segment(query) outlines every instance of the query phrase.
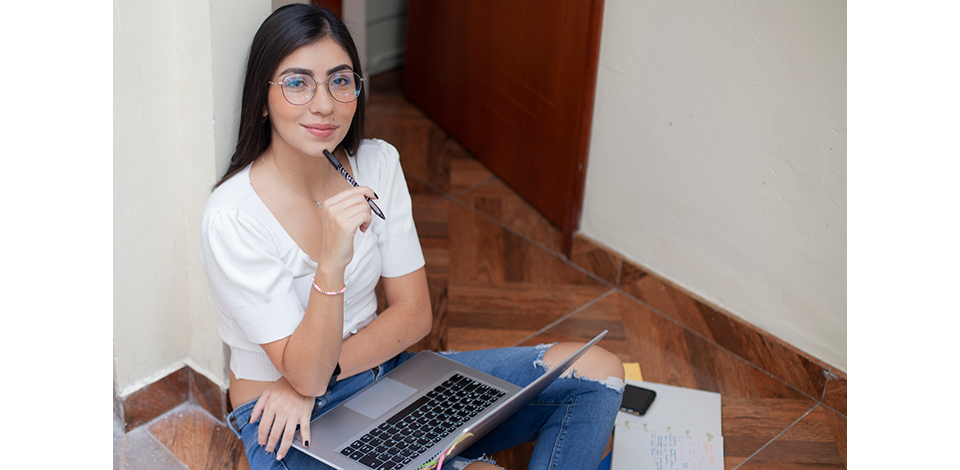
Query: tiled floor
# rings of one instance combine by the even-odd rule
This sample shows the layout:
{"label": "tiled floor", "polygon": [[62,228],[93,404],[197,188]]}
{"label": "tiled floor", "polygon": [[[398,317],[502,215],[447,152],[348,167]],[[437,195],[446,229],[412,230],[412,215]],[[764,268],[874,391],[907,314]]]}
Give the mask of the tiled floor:
{"label": "tiled floor", "polygon": [[[721,392],[725,469],[846,468],[846,376],[826,368],[790,347],[689,296],[677,288],[578,236],[570,261],[560,254],[560,232],[450,137],[403,99],[399,91],[399,74],[393,72],[372,79],[367,135],[389,141],[399,149],[414,203],[414,215],[426,260],[435,317],[433,333],[415,348],[464,350],[557,341],[583,341],[605,328],[611,331],[600,345],[620,356],[624,362],[640,362],[644,380]],[[186,403],[123,436],[122,429],[115,433],[115,468],[248,468],[239,443],[225,426],[197,405]],[[530,447],[499,455],[499,462],[508,468],[522,469]]]}

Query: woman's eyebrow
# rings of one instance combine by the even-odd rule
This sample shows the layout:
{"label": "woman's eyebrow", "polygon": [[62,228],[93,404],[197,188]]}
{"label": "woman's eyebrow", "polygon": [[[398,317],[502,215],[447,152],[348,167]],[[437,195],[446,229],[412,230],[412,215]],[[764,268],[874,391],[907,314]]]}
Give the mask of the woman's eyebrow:
{"label": "woman's eyebrow", "polygon": [[[291,67],[286,69],[285,69],[278,74],[281,77],[292,73],[308,75],[312,77],[314,76],[313,71],[307,69],[296,67]],[[352,70],[352,67],[348,64],[344,63],[327,70],[326,75],[328,76],[337,72],[345,70]]]}
{"label": "woman's eyebrow", "polygon": [[313,72],[307,69],[295,67],[291,67],[281,71],[278,75],[281,77],[293,73],[306,75],[313,76]]}
{"label": "woman's eyebrow", "polygon": [[340,71],[347,70],[352,70],[351,66],[347,64],[341,64],[339,65],[334,67],[328,70],[327,71],[326,75],[330,75]]}

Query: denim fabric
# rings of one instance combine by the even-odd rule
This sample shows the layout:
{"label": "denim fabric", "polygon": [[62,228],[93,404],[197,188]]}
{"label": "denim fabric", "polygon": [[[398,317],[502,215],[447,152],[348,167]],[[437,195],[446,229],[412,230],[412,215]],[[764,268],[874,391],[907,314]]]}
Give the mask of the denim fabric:
{"label": "denim fabric", "polygon": [[[537,441],[528,469],[595,470],[601,460],[619,408],[622,390],[588,379],[561,377],[548,387],[539,397],[453,459],[445,461],[442,470],[459,470],[469,463],[495,453],[526,442]],[[522,387],[533,381],[547,370],[540,362],[548,346],[536,346],[463,352],[444,352],[444,356]],[[326,465],[291,447],[282,461],[276,461],[275,453],[267,454],[265,447],[257,444],[257,430],[260,422],[248,423],[255,400],[240,406],[231,413],[228,424],[243,441],[251,469],[331,469]],[[409,353],[403,353],[373,370],[339,381],[326,395],[318,397],[312,420],[319,416],[411,357]]]}

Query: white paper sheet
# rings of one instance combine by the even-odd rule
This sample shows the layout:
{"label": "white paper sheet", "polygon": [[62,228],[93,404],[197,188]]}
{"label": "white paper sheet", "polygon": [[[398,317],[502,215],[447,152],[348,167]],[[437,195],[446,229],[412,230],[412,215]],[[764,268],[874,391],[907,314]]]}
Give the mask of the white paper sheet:
{"label": "white paper sheet", "polygon": [[644,416],[638,416],[622,412],[618,414],[615,430],[611,470],[723,470],[723,439],[721,433],[721,396],[716,393],[652,383],[628,380],[626,383],[656,391],[657,395],[653,403]]}

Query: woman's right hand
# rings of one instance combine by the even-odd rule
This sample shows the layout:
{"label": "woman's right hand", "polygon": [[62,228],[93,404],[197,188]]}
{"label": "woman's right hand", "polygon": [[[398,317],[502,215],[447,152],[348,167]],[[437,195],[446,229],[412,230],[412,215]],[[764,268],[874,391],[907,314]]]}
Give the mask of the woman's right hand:
{"label": "woman's right hand", "polygon": [[343,270],[353,258],[353,243],[355,234],[358,229],[362,232],[366,231],[372,221],[372,212],[365,198],[377,199],[372,188],[361,186],[342,191],[322,202],[323,226],[323,238],[321,249],[325,259],[333,264],[331,268]]}
{"label": "woman's right hand", "polygon": [[[301,437],[305,447],[309,447],[310,437],[310,420],[315,402],[315,397],[304,396],[295,391],[286,379],[282,377],[263,392],[251,412],[250,420],[251,424],[260,418],[258,430],[258,443],[266,448],[268,453],[277,448],[276,459],[280,460],[285,456],[292,444],[297,427],[299,426]],[[279,441],[280,447],[276,448]]]}

